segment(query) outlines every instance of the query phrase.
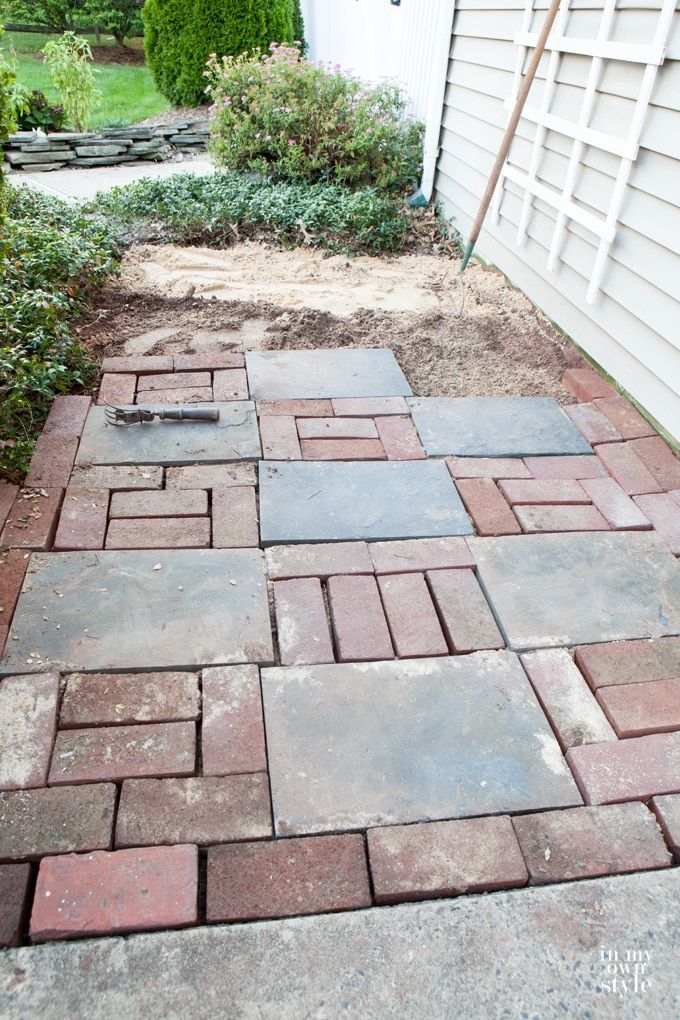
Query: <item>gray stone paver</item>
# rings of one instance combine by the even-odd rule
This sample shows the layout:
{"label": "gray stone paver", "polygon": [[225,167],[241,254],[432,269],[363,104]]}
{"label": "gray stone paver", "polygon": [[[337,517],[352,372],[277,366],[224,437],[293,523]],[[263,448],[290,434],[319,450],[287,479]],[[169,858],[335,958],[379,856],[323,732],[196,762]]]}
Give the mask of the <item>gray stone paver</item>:
{"label": "gray stone paver", "polygon": [[[0,955],[0,1013],[5,1020],[91,1018],[144,1017],[148,1020],[223,1020],[224,1016],[262,1020],[332,1020],[343,1015],[378,1020],[426,1017],[441,1020],[464,1016],[477,1020],[499,1017],[539,1017],[543,1020],[652,1020],[680,1015],[680,969],[675,964],[680,936],[680,869],[433,902],[269,922],[229,925],[16,949]],[[644,953],[646,988],[613,988],[603,953]]]}
{"label": "gray stone paver", "polygon": [[389,662],[264,669],[262,680],[275,825],[279,835],[335,831],[398,823],[577,805],[583,803],[555,739],[516,656],[503,652],[454,657]]}
{"label": "gray stone paver", "polygon": [[432,456],[451,455],[478,457],[517,457],[534,455],[591,454],[591,448],[576,427],[563,412],[555,400],[545,397],[470,397],[450,398],[428,397],[408,400],[414,422],[427,453]]}
{"label": "gray stone paver", "polygon": [[444,463],[431,461],[396,462],[298,462],[282,463],[261,462],[260,467],[260,518],[263,545],[302,542],[399,539],[473,534],[472,526]]}
{"label": "gray stone paver", "polygon": [[591,534],[578,533],[514,536],[470,539],[470,544],[477,561],[478,576],[509,646],[519,652],[534,648],[593,643],[631,638],[652,638],[680,633],[680,565],[657,535],[651,532],[619,532]]}
{"label": "gray stone paver", "polygon": [[324,350],[247,352],[246,363],[251,396],[259,400],[312,399],[320,398],[411,396],[412,391],[391,350],[385,349],[332,349]]}

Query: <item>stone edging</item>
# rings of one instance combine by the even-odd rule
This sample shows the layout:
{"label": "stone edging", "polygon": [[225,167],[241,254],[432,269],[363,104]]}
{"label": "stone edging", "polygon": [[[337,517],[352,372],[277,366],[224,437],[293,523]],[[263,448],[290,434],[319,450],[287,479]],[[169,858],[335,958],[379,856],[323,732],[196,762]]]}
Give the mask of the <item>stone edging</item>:
{"label": "stone edging", "polygon": [[197,153],[206,151],[210,130],[210,122],[205,120],[169,124],[107,129],[100,132],[57,132],[38,137],[34,131],[19,132],[11,136],[3,146],[5,159],[13,169],[24,171],[44,171],[60,169],[64,167],[88,167],[114,165],[139,161],[161,161],[171,158],[178,153]]}

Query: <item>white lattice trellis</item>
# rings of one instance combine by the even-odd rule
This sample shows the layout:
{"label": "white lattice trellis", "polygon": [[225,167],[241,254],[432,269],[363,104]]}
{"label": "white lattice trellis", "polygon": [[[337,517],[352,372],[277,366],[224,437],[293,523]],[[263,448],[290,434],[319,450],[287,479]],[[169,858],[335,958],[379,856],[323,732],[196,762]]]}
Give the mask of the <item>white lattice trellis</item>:
{"label": "white lattice trellis", "polygon": [[[519,245],[525,244],[534,199],[538,198],[557,211],[547,262],[548,271],[554,271],[558,263],[568,220],[577,222],[599,239],[586,299],[589,304],[594,302],[600,287],[610,247],[613,243],[631,169],[638,153],[640,138],[658,69],[665,59],[665,48],[677,0],[661,0],[653,43],[649,44],[620,43],[609,39],[618,0],[605,0],[596,38],[571,37],[566,34],[570,0],[563,0],[545,49],[549,53],[542,98],[540,106],[525,105],[522,117],[536,125],[528,169],[524,171],[506,161],[492,203],[492,215],[499,219],[505,179],[511,181],[524,190],[517,239]],[[645,66],[626,137],[613,135],[590,126],[603,67],[605,60],[621,61]],[[592,146],[621,158],[613,184],[606,215],[593,214],[577,204],[573,196],[585,146]],[[564,54],[575,54],[592,58],[578,119],[572,120],[551,113],[560,58]],[[560,190],[539,181],[537,176],[547,130],[564,135],[573,142],[565,177]],[[530,31],[534,10],[534,0],[527,0],[521,28],[514,41],[518,47],[512,92],[505,102],[506,109],[512,110],[521,84],[523,69],[528,51],[536,45],[538,34]]]}

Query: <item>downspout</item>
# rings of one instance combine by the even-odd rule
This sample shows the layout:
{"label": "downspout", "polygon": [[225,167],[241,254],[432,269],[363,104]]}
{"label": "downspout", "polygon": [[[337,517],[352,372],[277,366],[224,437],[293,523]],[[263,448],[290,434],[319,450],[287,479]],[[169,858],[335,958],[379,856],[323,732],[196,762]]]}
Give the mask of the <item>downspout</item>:
{"label": "downspout", "polygon": [[436,167],[440,149],[439,144],[447,83],[455,7],[455,0],[440,0],[435,32],[435,45],[432,55],[433,83],[431,87],[426,118],[423,159],[423,169],[420,188],[407,200],[410,207],[422,207],[428,205],[432,197]]}

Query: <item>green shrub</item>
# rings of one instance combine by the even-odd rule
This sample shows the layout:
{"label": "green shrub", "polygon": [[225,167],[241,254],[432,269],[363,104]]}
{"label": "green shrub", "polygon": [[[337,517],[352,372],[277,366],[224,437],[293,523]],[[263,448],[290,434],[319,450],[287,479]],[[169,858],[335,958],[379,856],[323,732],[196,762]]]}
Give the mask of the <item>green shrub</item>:
{"label": "green shrub", "polygon": [[77,131],[83,131],[88,127],[92,113],[101,98],[101,94],[95,85],[94,75],[90,65],[93,59],[91,48],[86,39],[77,36],[72,32],[65,32],[60,37],[45,44],[43,51],[45,60],[63,105],[67,121],[75,127]]}
{"label": "green shrub", "polygon": [[35,440],[54,397],[88,381],[88,373],[93,371],[82,347],[69,329],[69,318],[79,311],[85,287],[100,284],[115,267],[113,242],[106,228],[94,223],[70,205],[25,189],[7,189],[6,249],[0,253],[0,473],[16,477],[26,470]]}
{"label": "green shrub", "polygon": [[239,173],[222,172],[204,176],[184,174],[165,180],[147,179],[100,196],[89,211],[104,218],[117,233],[140,237],[140,224],[147,224],[145,238],[183,244],[200,244],[221,248],[246,237],[265,239],[292,246],[304,242],[314,243],[330,251],[377,254],[402,250],[408,237],[409,223],[400,205],[373,189],[349,190],[333,184],[274,183]]}
{"label": "green shrub", "polygon": [[125,40],[143,34],[139,0],[85,0],[83,15],[87,20],[88,24],[94,25],[112,34],[119,45],[124,45]]}
{"label": "green shrub", "polygon": [[235,55],[258,48],[266,48],[271,41],[290,42],[294,39],[295,10],[294,0],[147,0],[141,12],[145,28],[145,46],[148,63],[160,91],[175,105],[197,105],[206,101],[204,71],[209,55]]}
{"label": "green shrub", "polygon": [[369,86],[334,69],[316,66],[300,58],[298,47],[272,44],[269,53],[210,59],[207,73],[214,114],[212,152],[218,166],[255,170],[286,180],[329,181],[353,187],[376,186],[389,192],[400,191],[417,184],[421,157],[422,127],[405,119],[405,101],[397,88],[389,84]]}
{"label": "green shrub", "polygon": [[39,128],[46,132],[53,131],[61,131],[65,125],[66,117],[64,109],[61,105],[51,103],[41,90],[34,90],[27,95],[26,108],[19,118],[18,127],[22,130],[29,130]]}

